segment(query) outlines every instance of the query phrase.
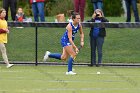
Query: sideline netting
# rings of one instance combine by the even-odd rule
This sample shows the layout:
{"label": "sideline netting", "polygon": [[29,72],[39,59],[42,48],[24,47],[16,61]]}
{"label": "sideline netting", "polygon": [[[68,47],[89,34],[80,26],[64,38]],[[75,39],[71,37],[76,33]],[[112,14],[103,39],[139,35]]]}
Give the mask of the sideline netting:
{"label": "sideline netting", "polygon": [[[7,47],[7,51],[9,60],[16,64],[53,64],[58,65],[62,64],[66,64],[66,62],[62,63],[64,62],[58,60],[50,59],[45,62],[42,61],[45,51],[48,50],[51,52],[56,52],[61,53],[62,49],[60,43],[60,39],[65,30],[65,28],[68,23],[64,23],[44,22],[28,22],[30,23],[25,22],[21,23],[13,22],[8,22],[11,31],[9,35],[9,41],[6,47]],[[91,61],[90,58],[91,57],[90,52],[89,35],[90,27],[94,26],[101,27],[105,27],[107,31],[107,35],[103,48],[103,64],[101,65],[123,66],[123,65],[130,66],[140,66],[139,61],[140,63],[140,57],[139,59],[140,51],[139,47],[140,45],[140,41],[139,43],[140,37],[140,23],[122,23],[118,22],[102,23],[91,23],[87,22],[89,23],[82,23],[85,36],[85,45],[83,49],[81,50],[76,59],[74,64],[81,65],[89,65]],[[79,43],[79,34],[78,32],[77,37],[75,43],[76,43],[78,47]],[[25,27],[21,29],[15,27]],[[0,59],[2,60],[1,56]],[[127,38],[124,37],[129,37]]]}

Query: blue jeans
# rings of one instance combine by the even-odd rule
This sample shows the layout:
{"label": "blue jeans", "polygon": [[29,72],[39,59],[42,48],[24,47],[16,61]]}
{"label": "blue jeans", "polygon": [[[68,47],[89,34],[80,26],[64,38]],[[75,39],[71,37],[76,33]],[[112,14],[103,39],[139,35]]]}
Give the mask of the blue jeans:
{"label": "blue jeans", "polygon": [[40,16],[41,23],[42,22],[46,21],[45,20],[44,9],[44,2],[34,2],[36,3],[32,3],[32,9],[34,16],[34,20],[35,22],[39,22],[38,15]]}
{"label": "blue jeans", "polygon": [[91,51],[91,63],[92,65],[96,65],[96,50],[97,48],[98,56],[98,64],[101,64],[102,60],[102,49],[104,41],[104,37],[98,37],[96,38],[90,37],[90,41]]}
{"label": "blue jeans", "polygon": [[99,9],[103,11],[102,6],[103,8],[103,3],[101,2],[95,2],[97,3],[93,3],[94,12],[96,9]]}
{"label": "blue jeans", "polygon": [[134,13],[135,18],[135,22],[139,22],[140,21],[139,18],[137,6],[137,0],[125,0],[127,11],[127,18],[126,22],[130,22],[131,20],[131,11],[130,7],[132,4],[132,8]]}

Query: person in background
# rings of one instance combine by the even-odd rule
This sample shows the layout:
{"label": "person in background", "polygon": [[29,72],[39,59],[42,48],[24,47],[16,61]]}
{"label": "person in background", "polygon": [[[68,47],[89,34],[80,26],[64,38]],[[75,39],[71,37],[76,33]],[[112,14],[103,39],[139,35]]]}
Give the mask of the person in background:
{"label": "person in background", "polygon": [[1,10],[0,8],[0,50],[2,54],[3,59],[7,66],[5,67],[9,68],[13,66],[15,64],[11,64],[9,63],[7,55],[6,50],[5,44],[7,43],[7,35],[9,32],[7,25],[7,21],[5,19],[6,14],[6,10],[2,8]]}
{"label": "person in background", "polygon": [[127,11],[126,7],[125,0],[122,0],[122,6],[124,13],[124,17],[127,17]]}
{"label": "person in background", "polygon": [[103,0],[91,0],[91,1],[93,4],[94,11],[97,9],[99,9],[103,11]]}
{"label": "person in background", "polygon": [[87,0],[74,0],[74,10],[75,12],[80,13],[81,18],[81,22],[85,21],[84,20],[84,12],[86,1]]}
{"label": "person in background", "polygon": [[138,11],[137,6],[137,0],[125,0],[126,7],[127,11],[127,17],[126,22],[130,22],[131,20],[131,9],[130,8],[132,4],[133,13],[134,11],[135,22],[140,22]]}
{"label": "person in background", "polygon": [[[91,66],[96,65],[96,66],[100,66],[102,62],[102,49],[104,41],[104,37],[106,36],[106,32],[105,28],[100,28],[102,27],[98,28],[100,27],[92,27],[90,31],[89,37],[90,35],[90,40],[91,54]],[[105,22],[109,22],[104,16],[103,12],[99,9],[96,9],[93,14],[92,19],[87,21],[88,22],[93,22],[98,23]],[[96,63],[96,50],[98,53],[98,63]]]}
{"label": "person in background", "polygon": [[15,21],[19,22],[23,22],[26,18],[22,8],[20,7],[19,6],[15,19]]}
{"label": "person in background", "polygon": [[7,14],[6,15],[5,19],[8,20],[8,10],[10,6],[12,20],[15,21],[16,10],[17,4],[17,0],[3,0],[3,8],[5,9]]}
{"label": "person in background", "polygon": [[46,0],[30,0],[31,6],[32,4],[32,9],[34,17],[34,21],[37,22],[39,22],[38,14],[40,16],[40,20],[41,22],[45,22],[45,18],[44,9],[44,1]]}

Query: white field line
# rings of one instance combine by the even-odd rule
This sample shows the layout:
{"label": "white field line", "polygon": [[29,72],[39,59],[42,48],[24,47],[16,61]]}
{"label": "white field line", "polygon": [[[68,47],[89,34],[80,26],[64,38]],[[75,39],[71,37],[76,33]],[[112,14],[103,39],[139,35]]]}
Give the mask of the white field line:
{"label": "white field line", "polygon": [[[60,91],[64,90],[62,91],[66,91],[70,90],[68,91],[75,90],[87,91],[100,90],[129,90],[130,88],[47,88],[46,90],[54,91],[58,90],[57,91],[61,90]],[[140,88],[131,88],[133,89],[140,89]]]}
{"label": "white field line", "polygon": [[127,82],[124,80],[57,80],[57,78],[54,80],[48,80],[44,78],[42,79],[29,78],[25,77],[13,77],[3,78],[5,77],[1,78],[0,76],[0,80],[13,81],[13,80],[20,81],[24,80],[29,81],[38,82],[36,81],[41,82],[55,83],[87,83],[85,84],[89,83],[102,82],[106,83],[117,82],[117,83],[120,82]]}
{"label": "white field line", "polygon": [[[39,89],[35,88],[37,89],[30,89],[29,90],[27,89],[28,90],[24,89],[19,90],[19,89],[13,91],[14,92],[28,93],[40,92],[43,91],[41,92],[54,91],[75,91],[76,93],[77,89],[79,91],[91,91],[100,90],[98,91],[103,90],[101,91],[106,90],[130,90],[130,88],[49,88],[41,89],[37,88]],[[5,93],[10,92],[10,90],[6,90],[2,89],[2,91],[0,88],[0,92]],[[139,90],[140,88],[131,88],[131,90]],[[11,91],[11,92],[12,92],[12,91]]]}
{"label": "white field line", "polygon": [[[28,72],[32,73],[36,73],[36,71],[33,72],[33,70],[29,70],[25,71],[21,70],[16,70],[12,71],[10,70],[4,71],[6,70],[0,70],[0,73],[24,73],[22,72],[26,73],[24,72],[30,73]],[[65,72],[46,72],[48,71],[42,73],[47,74],[53,74],[51,75],[55,74],[58,74],[65,75]],[[91,73],[78,73],[77,71],[77,75],[97,75],[97,72]],[[102,71],[100,75],[97,76],[104,75],[109,75],[109,77],[117,77],[119,76],[116,76],[111,73],[102,73]],[[140,77],[140,75],[125,75],[125,77]],[[119,74],[121,74],[120,72]],[[110,76],[110,75],[111,75],[112,76]]]}

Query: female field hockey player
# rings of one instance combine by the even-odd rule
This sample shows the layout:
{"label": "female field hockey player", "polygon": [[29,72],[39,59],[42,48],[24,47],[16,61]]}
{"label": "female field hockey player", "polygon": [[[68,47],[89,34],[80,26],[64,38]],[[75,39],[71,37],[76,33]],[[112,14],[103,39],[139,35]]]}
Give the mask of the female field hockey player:
{"label": "female field hockey player", "polygon": [[[68,72],[66,72],[66,75],[73,75],[77,74],[72,71],[72,66],[73,62],[76,57],[77,53],[78,55],[79,50],[77,46],[75,45],[74,41],[75,35],[78,31],[79,29],[80,35],[80,44],[82,48],[84,45],[84,35],[83,31],[82,26],[80,23],[80,15],[78,13],[74,13],[72,16],[72,18],[73,22],[70,22],[66,27],[66,31],[63,35],[61,39],[61,44],[63,48],[63,53],[61,54],[55,53],[51,53],[48,51],[46,51],[45,55],[43,60],[45,61],[49,58],[53,58],[62,60],[66,60],[68,59]],[[67,58],[69,57],[69,59]]]}
{"label": "female field hockey player", "polygon": [[6,20],[5,21],[6,11],[5,9],[0,9],[0,50],[2,54],[2,56],[4,60],[4,61],[7,65],[7,68],[9,68],[13,66],[13,64],[9,64],[6,52],[6,48],[5,45],[7,42],[7,33],[9,33],[9,32]]}

